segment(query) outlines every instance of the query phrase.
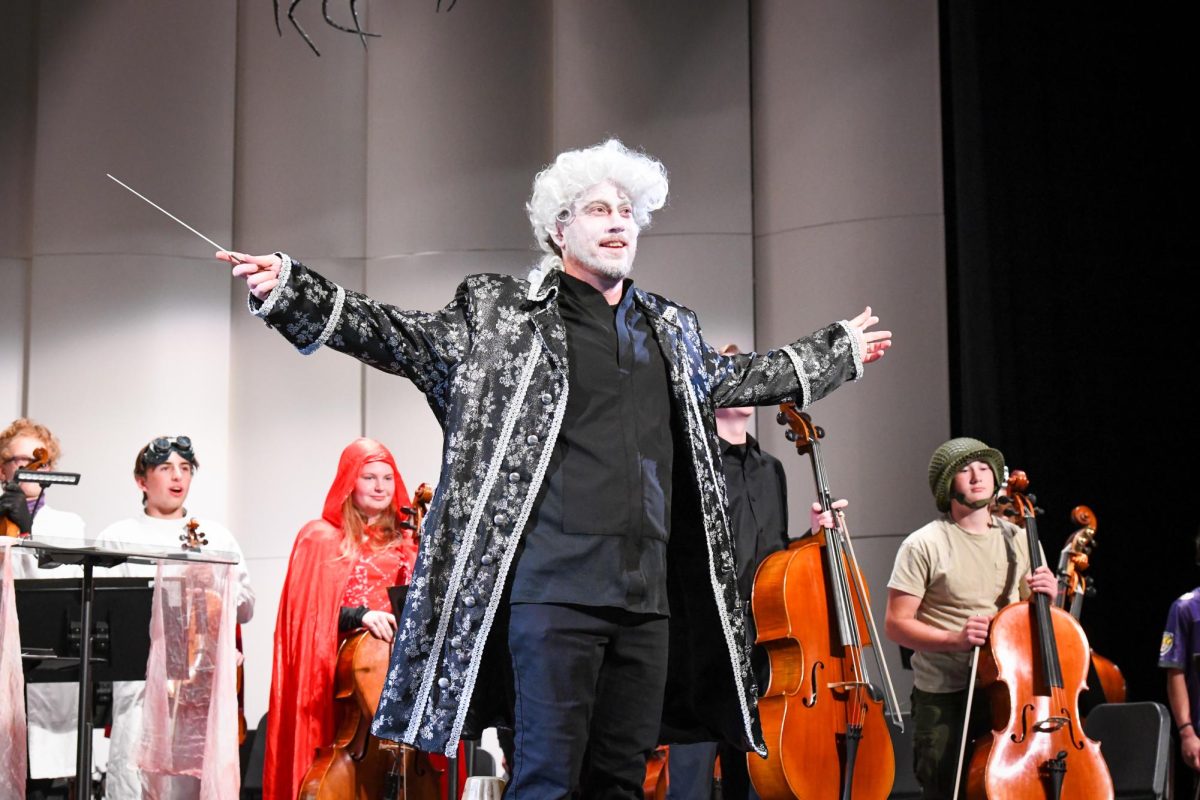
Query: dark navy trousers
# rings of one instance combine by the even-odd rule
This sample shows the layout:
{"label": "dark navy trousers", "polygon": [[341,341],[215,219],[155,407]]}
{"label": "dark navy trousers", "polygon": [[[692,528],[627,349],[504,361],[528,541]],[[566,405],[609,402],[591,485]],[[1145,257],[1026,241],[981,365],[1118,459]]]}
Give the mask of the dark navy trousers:
{"label": "dark navy trousers", "polygon": [[637,614],[613,608],[537,603],[513,603],[510,608],[509,646],[513,664],[515,699],[514,764],[505,797],[514,800],[553,800],[557,798],[624,798],[642,800],[647,755],[655,749],[660,726],[667,665],[668,619],[658,615]]}

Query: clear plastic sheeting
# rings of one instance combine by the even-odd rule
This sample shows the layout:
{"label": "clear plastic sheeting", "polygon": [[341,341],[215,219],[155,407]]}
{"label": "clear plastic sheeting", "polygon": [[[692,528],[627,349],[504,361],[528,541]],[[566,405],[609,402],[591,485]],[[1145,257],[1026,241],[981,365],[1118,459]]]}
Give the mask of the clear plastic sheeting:
{"label": "clear plastic sheeting", "polygon": [[0,582],[0,800],[16,800],[25,796],[27,765],[27,737],[24,694],[24,684],[11,557],[8,546],[15,540],[3,541],[11,537],[0,537],[0,571],[2,575]]}
{"label": "clear plastic sheeting", "polygon": [[[237,738],[236,664],[238,656],[235,643],[236,589],[231,566],[214,564],[175,564],[164,562],[158,568],[152,605],[150,654],[147,666],[141,750],[138,761],[142,770],[153,774],[197,777],[200,781],[200,800],[237,800],[240,786]],[[156,797],[151,780],[149,797]]]}

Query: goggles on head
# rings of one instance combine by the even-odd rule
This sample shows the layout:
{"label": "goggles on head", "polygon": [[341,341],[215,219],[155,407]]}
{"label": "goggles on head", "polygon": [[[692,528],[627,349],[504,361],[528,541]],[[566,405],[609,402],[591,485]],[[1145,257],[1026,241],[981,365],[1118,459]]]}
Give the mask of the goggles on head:
{"label": "goggles on head", "polygon": [[178,436],[176,437],[159,437],[152,440],[146,447],[142,461],[148,466],[156,466],[162,464],[169,458],[172,451],[178,452],[183,459],[191,463],[195,461],[195,456],[191,439],[187,436]]}

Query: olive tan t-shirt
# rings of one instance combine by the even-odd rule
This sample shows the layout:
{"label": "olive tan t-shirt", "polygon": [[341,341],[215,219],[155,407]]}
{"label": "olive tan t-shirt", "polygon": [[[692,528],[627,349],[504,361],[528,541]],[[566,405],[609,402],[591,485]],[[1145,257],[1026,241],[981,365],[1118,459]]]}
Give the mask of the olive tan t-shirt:
{"label": "olive tan t-shirt", "polygon": [[[1029,595],[1029,589],[1024,578],[1031,572],[1027,535],[1023,530],[1004,520],[993,516],[987,533],[971,533],[954,523],[948,515],[931,522],[906,537],[899,549],[888,587],[922,599],[915,618],[920,621],[946,631],[960,631],[970,616],[991,616],[1004,607]],[[971,652],[918,652],[913,654],[914,685],[923,691],[937,693],[955,692],[966,688],[970,675]]]}

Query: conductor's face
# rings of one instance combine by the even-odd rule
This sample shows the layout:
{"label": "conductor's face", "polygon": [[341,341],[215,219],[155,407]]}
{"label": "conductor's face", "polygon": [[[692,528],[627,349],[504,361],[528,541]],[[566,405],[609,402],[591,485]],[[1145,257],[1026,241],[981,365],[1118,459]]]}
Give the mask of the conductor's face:
{"label": "conductor's face", "polygon": [[607,179],[585,191],[575,203],[572,218],[560,228],[557,236],[567,271],[586,270],[604,278],[621,279],[629,274],[635,257],[639,227],[633,218],[632,204],[625,192]]}

